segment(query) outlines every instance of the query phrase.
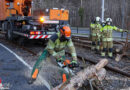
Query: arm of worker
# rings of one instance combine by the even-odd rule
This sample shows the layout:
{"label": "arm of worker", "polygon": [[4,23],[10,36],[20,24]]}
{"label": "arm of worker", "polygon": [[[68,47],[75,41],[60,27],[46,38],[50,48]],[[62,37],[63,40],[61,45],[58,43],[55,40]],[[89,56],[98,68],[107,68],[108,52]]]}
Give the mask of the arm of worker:
{"label": "arm of worker", "polygon": [[90,30],[94,29],[94,24],[90,24]]}
{"label": "arm of worker", "polygon": [[103,27],[101,27],[100,32],[104,31],[103,30]]}
{"label": "arm of worker", "polygon": [[129,31],[124,29],[123,32],[129,32]]}
{"label": "arm of worker", "polygon": [[77,56],[75,48],[73,43],[71,39],[70,39],[67,44],[68,47],[70,51],[71,55],[73,59],[73,60],[77,61]]}
{"label": "arm of worker", "polygon": [[54,48],[55,46],[54,42],[50,39],[48,42],[46,49],[47,49],[49,53],[57,59],[59,58],[59,55],[55,52]]}
{"label": "arm of worker", "polygon": [[128,30],[126,30],[120,29],[115,26],[114,25],[113,30],[121,32],[128,32]]}
{"label": "arm of worker", "polygon": [[100,23],[99,28],[99,32],[98,36],[101,37],[102,36],[102,32],[101,28],[102,30],[102,25]]}

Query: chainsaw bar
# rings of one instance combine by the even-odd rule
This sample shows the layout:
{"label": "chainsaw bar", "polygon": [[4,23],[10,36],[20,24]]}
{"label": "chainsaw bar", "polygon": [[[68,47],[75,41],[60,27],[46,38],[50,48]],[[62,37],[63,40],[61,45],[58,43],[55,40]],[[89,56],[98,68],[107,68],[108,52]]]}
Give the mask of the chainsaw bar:
{"label": "chainsaw bar", "polygon": [[72,69],[68,67],[68,65],[65,66],[62,62],[58,62],[58,65],[65,70],[68,74],[75,75],[73,70]]}

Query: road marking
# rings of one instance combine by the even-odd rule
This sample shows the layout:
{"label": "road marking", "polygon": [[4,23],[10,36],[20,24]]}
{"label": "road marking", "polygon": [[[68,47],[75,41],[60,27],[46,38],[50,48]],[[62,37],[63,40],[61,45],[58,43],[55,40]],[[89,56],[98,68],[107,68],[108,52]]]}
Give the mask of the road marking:
{"label": "road marking", "polygon": [[[0,43],[0,46],[4,47],[5,49],[11,53],[20,61],[31,70],[33,69],[30,65],[23,60],[23,59],[10,49],[4,45]],[[45,87],[46,85],[48,89],[51,90],[51,88],[47,81],[44,79],[39,75],[39,79],[43,82],[41,83],[44,83]]]}
{"label": "road marking", "polygon": [[32,70],[32,67],[27,63],[20,57],[15,53],[8,48],[2,44],[0,43],[1,46],[3,47],[11,53],[19,60],[26,66],[31,70]]}

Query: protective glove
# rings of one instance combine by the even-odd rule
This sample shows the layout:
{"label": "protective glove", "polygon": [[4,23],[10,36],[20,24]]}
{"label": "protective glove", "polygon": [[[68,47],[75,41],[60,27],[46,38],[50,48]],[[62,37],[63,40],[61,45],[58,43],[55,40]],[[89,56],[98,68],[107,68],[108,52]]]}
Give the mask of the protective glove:
{"label": "protective glove", "polygon": [[74,68],[79,66],[79,65],[76,60],[72,60],[72,61],[69,65],[70,68]]}
{"label": "protective glove", "polygon": [[128,30],[124,30],[124,32],[128,32]]}
{"label": "protective glove", "polygon": [[28,84],[33,84],[36,79],[31,78],[28,80]]}
{"label": "protective glove", "polygon": [[64,61],[62,57],[60,57],[56,59],[58,63],[59,62],[63,62]]}

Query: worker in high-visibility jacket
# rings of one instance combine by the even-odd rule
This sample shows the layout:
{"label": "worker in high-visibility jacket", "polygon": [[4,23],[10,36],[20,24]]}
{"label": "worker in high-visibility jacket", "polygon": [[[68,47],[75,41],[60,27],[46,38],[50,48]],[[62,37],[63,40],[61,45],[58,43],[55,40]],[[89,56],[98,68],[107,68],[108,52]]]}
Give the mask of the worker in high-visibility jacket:
{"label": "worker in high-visibility jacket", "polygon": [[101,31],[100,30],[102,27],[100,23],[100,17],[96,17],[95,19],[95,23],[91,23],[90,27],[91,33],[91,38],[92,42],[91,47],[92,50],[96,50],[96,52],[99,52],[100,46],[100,41]]}
{"label": "worker in high-visibility jacket", "polygon": [[43,64],[43,60],[47,60],[45,59],[50,56],[50,55],[54,57],[56,57],[54,58],[58,61],[56,62],[63,62],[65,59],[65,48],[68,47],[71,53],[71,55],[73,59],[70,63],[73,67],[76,66],[77,66],[77,57],[74,45],[71,39],[71,30],[69,26],[63,26],[60,28],[60,32],[57,33],[51,36],[46,47],[43,52],[39,58],[36,62],[34,66],[32,71],[31,78],[28,83],[31,84],[35,81],[41,68]]}
{"label": "worker in high-visibility jacket", "polygon": [[105,21],[102,21],[101,25],[103,26],[101,27],[104,27],[106,23]]}
{"label": "worker in high-visibility jacket", "polygon": [[111,26],[112,19],[111,18],[107,18],[106,21],[106,25],[105,26],[101,28],[102,35],[101,35],[103,47],[103,49],[101,53],[101,56],[104,57],[106,56],[107,50],[108,52],[108,56],[111,58],[113,58],[113,41],[112,34],[113,30],[121,32],[127,32],[127,30],[123,30],[118,28],[115,26]]}

